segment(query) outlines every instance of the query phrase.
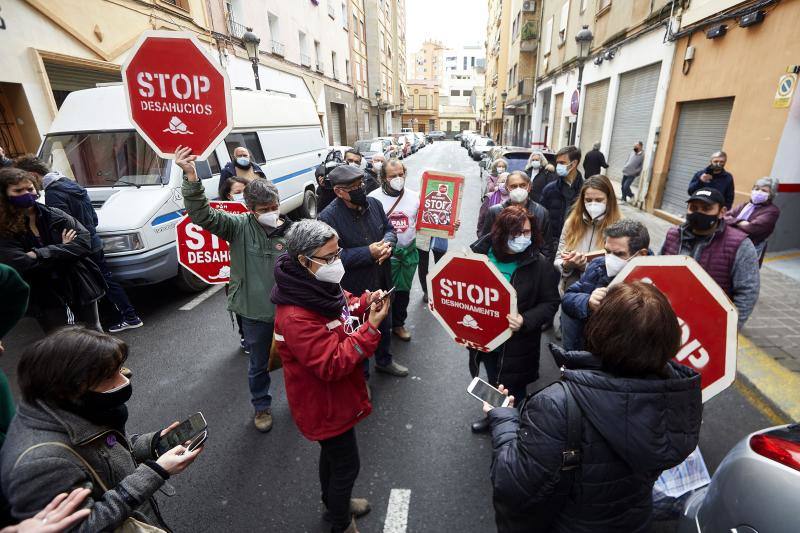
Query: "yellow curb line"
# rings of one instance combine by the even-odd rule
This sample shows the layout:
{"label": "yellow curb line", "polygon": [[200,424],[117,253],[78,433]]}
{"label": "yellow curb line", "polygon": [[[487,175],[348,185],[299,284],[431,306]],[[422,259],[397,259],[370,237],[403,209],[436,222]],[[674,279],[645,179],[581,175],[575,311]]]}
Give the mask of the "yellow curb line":
{"label": "yellow curb line", "polygon": [[[756,391],[748,390],[745,384],[737,382],[736,387],[752,405],[774,423],[781,424],[800,420],[800,375],[785,368],[743,335],[738,336],[737,370],[743,374]],[[777,411],[756,394],[756,392],[766,398],[775,405]]]}
{"label": "yellow curb line", "polygon": [[765,263],[770,262],[787,259],[792,259],[800,257],[800,252],[794,252],[786,254],[767,257],[764,260]]}

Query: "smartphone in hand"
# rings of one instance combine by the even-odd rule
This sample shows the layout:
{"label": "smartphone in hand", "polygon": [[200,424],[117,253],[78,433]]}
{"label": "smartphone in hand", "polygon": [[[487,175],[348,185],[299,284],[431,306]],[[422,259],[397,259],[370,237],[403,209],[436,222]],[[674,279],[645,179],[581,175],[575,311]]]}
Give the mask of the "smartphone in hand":
{"label": "smartphone in hand", "polygon": [[156,443],[155,449],[157,456],[161,456],[169,450],[175,447],[193,439],[207,430],[207,423],[202,413],[197,412],[182,422],[176,427],[167,433],[159,437]]}
{"label": "smartphone in hand", "polygon": [[485,402],[494,407],[507,407],[509,403],[509,396],[504,394],[497,389],[478,377],[475,377],[467,388],[468,393],[480,401]]}

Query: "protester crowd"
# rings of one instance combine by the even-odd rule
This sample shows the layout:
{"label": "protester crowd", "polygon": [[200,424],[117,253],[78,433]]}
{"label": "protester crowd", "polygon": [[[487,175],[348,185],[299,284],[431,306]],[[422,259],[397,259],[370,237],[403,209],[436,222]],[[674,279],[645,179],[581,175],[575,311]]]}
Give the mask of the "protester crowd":
{"label": "protester crowd", "polygon": [[[642,143],[636,143],[622,172],[622,198],[618,200],[611,180],[600,172],[608,166],[598,144],[584,157],[575,145],[558,149],[552,166],[543,152],[533,151],[524,171],[508,172],[508,161],[500,157],[489,167],[472,252],[485,255],[517,292],[517,312],[506,317],[511,336],[492,352],[468,349],[467,369],[474,378],[483,367],[489,383],[511,397],[508,408],[485,406],[485,415],[471,424],[473,433],[491,432],[493,452],[491,471],[498,531],[646,531],[651,521],[653,484],[660,473],[681,463],[697,446],[702,411],[699,374],[671,360],[680,347],[678,320],[663,293],[645,283],[611,284],[632,258],[654,254],[646,226],[623,215],[618,204],[635,196],[630,188],[642,171]],[[248,380],[255,429],[267,433],[273,428],[270,371],[282,365],[288,406],[301,435],[320,445],[319,468],[320,492],[331,531],[357,531],[355,519],[370,511],[369,501],[351,496],[360,466],[355,426],[372,412],[369,359],[375,371],[402,379],[410,373],[392,355],[392,341],[414,342],[406,323],[411,289],[417,275],[426,301],[430,252],[438,262],[447,250],[447,240],[416,233],[420,193],[407,188],[407,169],[401,161],[377,154],[367,166],[357,151],[331,156],[317,169],[319,220],[292,221],[280,212],[280,194],[244,147],[236,147],[219,180],[218,197],[245,204],[248,213],[233,214],[211,208],[190,149],[178,148],[175,161],[184,173],[181,194],[191,221],[231,244],[227,308],[239,325],[241,348],[249,355]],[[190,465],[204,449],[181,443],[158,455],[155,443],[171,429],[136,435],[127,433],[128,403],[132,393],[126,343],[104,332],[98,304],[105,296],[117,312],[106,331],[115,333],[144,324],[106,264],[95,212],[84,188],[33,156],[23,156],[0,168],[0,339],[25,314],[37,320],[46,336],[22,352],[17,373],[22,397],[15,412],[6,377],[0,374],[1,524],[24,520],[33,531],[97,531],[128,527],[149,531],[168,530],[153,495]],[[733,208],[733,177],[724,168],[728,157],[720,151],[693,178],[688,191],[686,222],[670,229],[659,254],[692,256],[726,292],[738,310],[740,328],[751,314],[759,294],[759,267],[778,216],[776,179],[756,181],[749,202]],[[541,333],[554,326],[563,346],[548,347],[562,370],[561,380],[529,396],[527,387],[539,379]]]}

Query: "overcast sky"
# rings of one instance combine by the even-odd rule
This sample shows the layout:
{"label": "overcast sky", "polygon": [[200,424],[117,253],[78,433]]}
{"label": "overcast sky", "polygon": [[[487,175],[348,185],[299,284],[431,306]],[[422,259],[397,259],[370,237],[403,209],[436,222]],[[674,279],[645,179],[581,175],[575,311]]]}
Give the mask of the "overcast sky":
{"label": "overcast sky", "polygon": [[488,0],[406,0],[407,17],[406,30],[407,40],[406,49],[409,54],[418,50],[422,43],[429,38],[440,41],[451,47],[473,43],[483,43],[486,38],[486,25],[488,13]]}

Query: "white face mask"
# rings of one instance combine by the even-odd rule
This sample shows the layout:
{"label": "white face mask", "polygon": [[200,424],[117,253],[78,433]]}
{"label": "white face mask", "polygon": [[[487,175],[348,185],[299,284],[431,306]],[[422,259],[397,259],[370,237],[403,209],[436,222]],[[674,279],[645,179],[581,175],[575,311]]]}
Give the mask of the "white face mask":
{"label": "white face mask", "polygon": [[355,167],[360,167],[360,164],[355,162],[349,162],[348,165]]}
{"label": "white face mask", "polygon": [[332,264],[322,263],[309,258],[313,262],[321,266],[314,274],[315,278],[320,281],[339,284],[344,275],[345,269],[341,259],[337,258]]}
{"label": "white face mask", "polygon": [[404,187],[405,179],[404,177],[400,176],[392,178],[389,182],[389,184],[391,188],[397,191],[402,191]]}
{"label": "white face mask", "polygon": [[376,173],[380,172],[381,169],[383,165],[382,161],[372,162],[372,166]]}
{"label": "white face mask", "polygon": [[627,263],[627,260],[620,258],[613,254],[605,253],[605,265],[608,276],[612,278],[616,276],[624,267]]}
{"label": "white face mask", "polygon": [[592,220],[596,219],[602,215],[606,212],[606,202],[585,202],[585,206],[586,210],[589,214]]}
{"label": "white face mask", "polygon": [[530,162],[530,167],[536,170],[540,169],[541,167],[541,162],[538,160],[534,160]]}
{"label": "white face mask", "polygon": [[509,199],[512,201],[510,202],[519,204],[523,203],[527,200],[528,196],[528,191],[524,188],[518,187],[518,188],[511,190],[509,194]]}
{"label": "white face mask", "polygon": [[232,195],[232,200],[240,202],[243,201],[243,193],[237,193]]}
{"label": "white face mask", "polygon": [[280,215],[280,211],[274,211],[258,215],[257,219],[260,224],[264,226],[272,228],[276,227],[279,220]]}

